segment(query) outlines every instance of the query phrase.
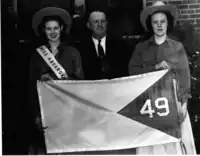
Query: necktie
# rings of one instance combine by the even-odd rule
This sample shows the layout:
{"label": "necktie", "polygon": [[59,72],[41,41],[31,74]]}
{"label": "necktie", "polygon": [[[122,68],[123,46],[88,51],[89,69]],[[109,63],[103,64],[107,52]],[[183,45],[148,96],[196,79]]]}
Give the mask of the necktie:
{"label": "necktie", "polygon": [[100,58],[103,58],[104,56],[104,51],[102,46],[101,45],[101,40],[98,40],[98,53]]}

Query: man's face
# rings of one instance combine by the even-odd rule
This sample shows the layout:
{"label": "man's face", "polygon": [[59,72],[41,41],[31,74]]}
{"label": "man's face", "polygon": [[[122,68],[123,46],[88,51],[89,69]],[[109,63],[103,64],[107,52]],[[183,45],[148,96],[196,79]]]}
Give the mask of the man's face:
{"label": "man's face", "polygon": [[104,37],[106,34],[107,27],[107,23],[106,18],[104,13],[100,12],[92,12],[90,15],[88,22],[88,28],[92,30],[93,35],[97,37]]}
{"label": "man's face", "polygon": [[165,35],[166,35],[167,31],[168,22],[167,19],[166,15],[163,13],[156,13],[152,15],[151,20],[152,27],[155,35],[159,37]]}
{"label": "man's face", "polygon": [[45,32],[47,39],[53,42],[56,42],[59,38],[60,40],[60,36],[62,28],[57,21],[48,21],[47,23],[46,21],[45,28]]}

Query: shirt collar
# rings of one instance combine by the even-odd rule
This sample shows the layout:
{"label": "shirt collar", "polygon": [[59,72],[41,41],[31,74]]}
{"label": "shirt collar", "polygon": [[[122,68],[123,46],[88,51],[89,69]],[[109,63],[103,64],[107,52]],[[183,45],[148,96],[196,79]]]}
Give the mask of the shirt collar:
{"label": "shirt collar", "polygon": [[[68,45],[66,42],[61,42],[57,48],[58,50],[58,52],[55,56],[55,58],[60,58],[62,55],[64,51],[64,47]],[[46,46],[49,50],[50,48],[50,46],[47,42]]]}
{"label": "shirt collar", "polygon": [[[95,44],[98,44],[98,40],[92,36],[92,39]],[[105,43],[106,39],[106,37],[105,35],[102,39],[101,37],[101,42],[104,43]]]}
{"label": "shirt collar", "polygon": [[[149,42],[148,40],[149,45],[154,44],[158,45],[155,43],[155,37],[153,35],[149,40]],[[169,44],[169,40],[168,36],[167,36],[165,41],[162,43],[166,43],[165,42]]]}
{"label": "shirt collar", "polygon": [[[58,45],[57,49],[58,47],[58,50],[63,49],[63,47],[64,47],[68,44],[63,42],[62,42]],[[50,49],[50,46],[48,42],[46,45],[46,47]]]}

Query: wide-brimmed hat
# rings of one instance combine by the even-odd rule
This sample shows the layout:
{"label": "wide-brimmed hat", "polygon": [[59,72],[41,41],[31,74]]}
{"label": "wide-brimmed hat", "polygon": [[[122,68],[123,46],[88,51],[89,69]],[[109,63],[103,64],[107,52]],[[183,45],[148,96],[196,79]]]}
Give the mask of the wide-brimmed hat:
{"label": "wide-brimmed hat", "polygon": [[[157,1],[153,3],[152,6],[150,6],[146,8],[141,12],[140,19],[141,23],[145,30],[148,30],[146,23],[146,21],[149,15],[152,15],[154,12],[163,11],[169,12],[174,18],[175,20],[177,16],[177,13],[176,6],[170,4],[166,4],[162,1]],[[175,22],[174,23],[175,25]]]}
{"label": "wide-brimmed hat", "polygon": [[66,26],[66,30],[65,30],[67,34],[69,33],[71,26],[72,22],[71,18],[69,14],[66,10],[60,8],[54,7],[48,7],[44,8],[36,12],[33,17],[32,22],[32,27],[34,31],[37,36],[39,35],[38,28],[39,25],[44,17],[47,16],[57,15],[58,16],[62,19]]}

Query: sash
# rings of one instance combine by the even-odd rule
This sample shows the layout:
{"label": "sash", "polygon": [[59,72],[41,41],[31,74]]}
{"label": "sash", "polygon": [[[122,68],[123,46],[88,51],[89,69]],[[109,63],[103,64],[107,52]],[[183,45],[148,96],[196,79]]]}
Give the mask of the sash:
{"label": "sash", "polygon": [[53,55],[46,46],[45,47],[44,45],[36,49],[37,51],[48,65],[59,79],[63,78],[67,78],[68,76],[65,70],[57,61]]}

